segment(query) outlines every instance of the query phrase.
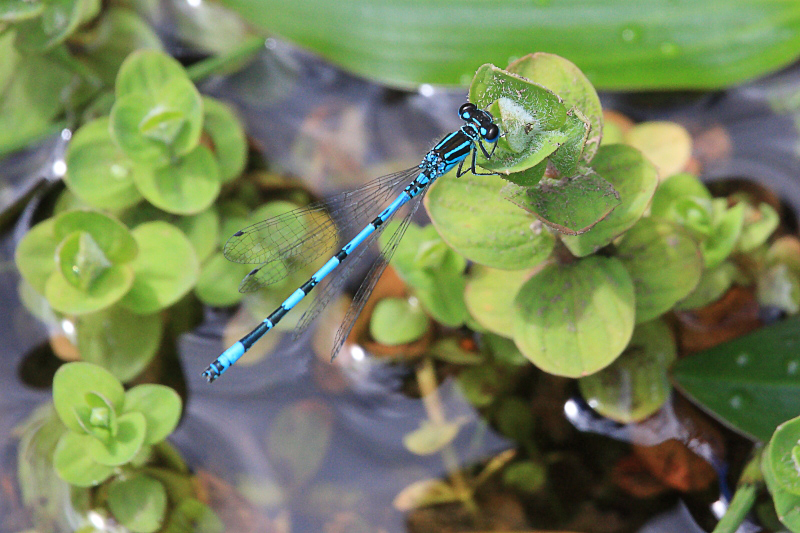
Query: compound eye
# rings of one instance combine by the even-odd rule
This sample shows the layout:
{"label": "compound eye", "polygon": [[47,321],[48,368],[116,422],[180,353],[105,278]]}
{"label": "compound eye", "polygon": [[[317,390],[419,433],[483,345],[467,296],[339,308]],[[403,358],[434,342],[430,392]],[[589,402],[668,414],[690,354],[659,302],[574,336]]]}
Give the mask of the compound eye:
{"label": "compound eye", "polygon": [[463,118],[467,118],[477,107],[472,103],[468,102],[464,104],[459,108],[459,116]]}
{"label": "compound eye", "polygon": [[486,135],[484,136],[487,141],[493,141],[498,138],[499,133],[499,129],[496,124],[491,124],[487,129]]}

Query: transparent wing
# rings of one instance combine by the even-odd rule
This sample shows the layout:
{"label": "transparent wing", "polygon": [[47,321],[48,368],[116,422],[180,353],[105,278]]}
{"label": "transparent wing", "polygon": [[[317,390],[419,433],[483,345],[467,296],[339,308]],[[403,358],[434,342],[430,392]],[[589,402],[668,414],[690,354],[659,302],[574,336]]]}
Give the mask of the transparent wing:
{"label": "transparent wing", "polygon": [[345,263],[337,268],[331,276],[324,283],[311,306],[307,309],[299,321],[293,332],[293,341],[297,339],[331,301],[341,293],[345,284],[356,265],[360,263],[373,243],[377,241],[387,225],[383,224],[372,233],[359,247],[356,253],[347,258]]}
{"label": "transparent wing", "polygon": [[336,195],[322,202],[316,202],[304,207],[292,210],[275,217],[256,223],[235,233],[226,243],[223,251],[226,258],[236,263],[257,264],[294,258],[305,259],[305,264],[332,250],[339,240],[339,236],[346,233],[348,229],[362,229],[372,216],[376,216],[383,204],[399,193],[398,188],[418,175],[420,169],[415,167],[378,178],[357,189]]}
{"label": "transparent wing", "polygon": [[357,318],[370,296],[376,284],[392,257],[398,245],[409,225],[415,213],[421,204],[423,196],[428,191],[425,189],[412,200],[413,204],[409,206],[409,210],[405,217],[391,236],[386,246],[377,257],[355,295],[337,332],[331,354],[331,361],[335,358],[351,331]]}

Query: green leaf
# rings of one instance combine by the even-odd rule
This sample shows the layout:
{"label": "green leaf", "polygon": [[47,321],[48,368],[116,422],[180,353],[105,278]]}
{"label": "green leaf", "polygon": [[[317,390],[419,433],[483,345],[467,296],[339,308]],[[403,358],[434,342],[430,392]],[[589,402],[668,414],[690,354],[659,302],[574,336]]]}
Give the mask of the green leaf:
{"label": "green leaf", "polygon": [[687,297],[676,304],[675,308],[679,310],[694,309],[702,307],[717,300],[725,294],[731,286],[738,274],[738,270],[736,266],[729,262],[724,262],[716,268],[710,269],[704,269],[699,282],[695,288]]}
{"label": "green leaf", "polygon": [[117,75],[124,60],[133,52],[140,49],[149,49],[160,50],[162,47],[160,39],[144,18],[131,9],[114,5],[106,7],[91,27],[82,29],[81,34],[81,39],[83,46],[81,60],[89,66],[102,80],[106,86],[113,87]]}
{"label": "green leaf", "polygon": [[689,161],[692,151],[692,137],[683,126],[673,122],[657,121],[655,122],[644,122],[634,125],[625,135],[625,143],[641,151],[646,158],[656,167],[659,178],[664,179],[682,170]]}
{"label": "green leaf", "polygon": [[480,108],[489,110],[502,126],[504,136],[499,139],[491,160],[479,159],[481,166],[491,170],[501,170],[507,173],[525,170],[536,165],[558,148],[567,138],[566,133],[554,131],[564,125],[566,118],[566,110],[558,97],[549,90],[538,84],[489,64],[485,64],[478,69],[470,87],[469,100]]}
{"label": "green leaf", "polygon": [[425,479],[413,483],[402,490],[395,497],[392,504],[395,509],[402,512],[410,511],[419,508],[446,503],[457,502],[461,499],[451,486],[439,479]]}
{"label": "green leaf", "polygon": [[544,177],[534,187],[522,187],[512,183],[503,188],[501,192],[509,201],[537,216],[542,222],[560,232],[569,235],[578,235],[588,231],[605,218],[621,203],[620,196],[611,184],[591,169],[582,169],[578,174],[558,179]]}
{"label": "green leaf", "polygon": [[[582,115],[588,120],[590,127],[585,143],[581,143],[577,156],[586,163],[591,161],[596,153],[603,133],[603,120],[602,109],[598,95],[586,76],[570,61],[554,54],[538,52],[523,57],[509,65],[507,70],[536,82],[551,90],[563,100],[567,109],[577,108]],[[562,152],[567,147],[563,147],[549,158],[559,168],[559,161],[566,156]],[[563,176],[571,173],[562,171]]]}
{"label": "green leaf", "polygon": [[94,17],[100,9],[100,0],[48,0],[44,5],[44,10],[38,18],[28,18],[20,22],[17,26],[17,38],[16,45],[21,50],[38,53],[51,49],[62,42],[74,32],[80,24]]}
{"label": "green leaf", "polygon": [[429,420],[423,420],[419,428],[403,436],[403,445],[407,450],[416,455],[431,455],[441,450],[452,442],[458,434],[461,425],[457,422],[435,423]]}
{"label": "green leaf", "polygon": [[503,474],[503,482],[507,485],[529,493],[537,492],[545,486],[547,479],[547,468],[538,462],[529,460],[516,462],[507,467]]}
{"label": "green leaf", "polygon": [[56,221],[51,218],[41,222],[29,230],[17,246],[15,253],[15,263],[23,278],[40,294],[44,294],[47,281],[55,270],[56,265],[55,258],[55,251],[61,239],[57,238],[53,230]]}
{"label": "green leaf", "polygon": [[112,265],[96,278],[87,290],[78,289],[68,281],[59,270],[54,271],[46,282],[44,294],[53,309],[65,314],[80,315],[96,312],[109,307],[119,301],[129,292],[134,282],[134,271],[129,265]]}
{"label": "green leaf", "polygon": [[797,417],[783,423],[777,427],[762,456],[761,467],[766,484],[772,496],[776,513],[782,523],[792,531],[800,531],[800,478],[795,460],[796,455],[800,422]]}
{"label": "green leaf", "polygon": [[144,370],[156,354],[161,338],[163,327],[163,321],[157,314],[147,315],[136,315],[118,305],[102,312],[79,317],[76,325],[78,350],[85,361],[97,364],[107,369],[119,380],[125,382],[131,380]]}
{"label": "green leaf", "polygon": [[155,93],[134,92],[118,98],[113,107],[110,116],[112,137],[125,154],[136,161],[149,165],[163,166],[169,164],[173,157],[185,155],[197,147],[201,133],[202,121],[202,100],[194,85],[186,78],[176,77],[168,82]]}
{"label": "green leaf", "polygon": [[117,417],[118,430],[110,439],[104,441],[94,438],[88,442],[85,451],[94,461],[100,464],[110,466],[117,466],[130,462],[143,446],[146,430],[146,420],[143,414],[136,412],[128,412]]}
{"label": "green leaf", "polygon": [[491,334],[484,334],[483,340],[494,361],[502,366],[511,367],[527,366],[529,363],[528,359],[522,354],[512,339],[507,338],[503,336]]}
{"label": "green leaf", "polygon": [[218,100],[203,96],[204,121],[203,129],[211,138],[213,145],[214,153],[220,169],[220,178],[223,183],[229,182],[238,176],[244,169],[247,158],[247,141],[244,130],[240,121],[228,105]]}
{"label": "green leaf", "polygon": [[146,421],[146,429],[145,444],[154,444],[163,440],[174,430],[178,423],[181,414],[182,404],[180,397],[173,389],[162,385],[152,384],[144,384],[131,388],[125,395],[124,412],[138,412],[144,414]]}
{"label": "green leaf", "polygon": [[502,388],[503,382],[495,367],[482,365],[467,368],[458,375],[458,385],[465,398],[476,407],[480,408],[490,405],[495,399]]}
{"label": "green leaf", "polygon": [[0,5],[0,22],[7,23],[13,23],[39,16],[44,11],[45,3],[40,0],[7,0]]}
{"label": "green leaf", "polygon": [[134,181],[139,191],[149,202],[166,212],[185,215],[197,213],[209,207],[218,196],[220,189],[219,168],[210,150],[204,146],[200,145],[180,159],[177,163],[155,169],[150,168],[142,169],[134,175]]}
{"label": "green leaf", "polygon": [[90,234],[82,231],[76,231],[65,238],[60,244],[56,251],[56,261],[61,275],[74,287],[86,292],[94,282],[98,278],[112,265],[92,238]]}
{"label": "green leaf", "polygon": [[531,270],[521,270],[511,271],[494,269],[480,265],[474,265],[470,271],[465,289],[464,298],[469,311],[479,324],[492,332],[509,337],[513,336],[512,317],[514,313],[513,303],[519,289],[532,274]]}
{"label": "green leaf", "polygon": [[324,405],[313,400],[306,400],[289,405],[282,409],[269,427],[266,444],[269,455],[274,464],[279,466],[286,481],[294,486],[301,485],[310,479],[320,467],[330,445],[332,430],[332,415]]}
{"label": "green leaf", "polygon": [[120,68],[116,78],[115,95],[118,100],[131,94],[146,94],[155,99],[165,87],[176,79],[188,79],[185,71],[179,62],[164,52],[153,50],[139,50],[129,55]]}
{"label": "green leaf", "polygon": [[675,219],[672,213],[676,202],[689,198],[695,199],[704,202],[710,202],[712,198],[711,194],[703,183],[695,176],[689,173],[679,173],[671,176],[661,181],[653,197],[651,208],[651,216],[656,217],[668,218],[680,222],[680,220]]}
{"label": "green leaf", "polygon": [[536,366],[549,373],[569,377],[579,377],[589,375],[609,365],[621,354],[631,337],[634,328],[635,306],[633,283],[622,262],[615,258],[593,256],[568,264],[549,264],[522,286],[515,300],[514,339],[521,352]]}
{"label": "green leaf", "polygon": [[111,262],[117,264],[127,263],[133,260],[138,252],[136,243],[127,227],[115,218],[97,211],[89,210],[74,210],[60,214],[55,218],[54,233],[58,239],[63,239],[75,232],[82,231],[89,233],[100,249]]}
{"label": "green leaf", "polygon": [[424,201],[427,211],[440,235],[456,251],[470,260],[490,267],[514,270],[528,269],[540,263],[549,256],[555,242],[554,237],[532,216],[506,200],[500,194],[505,182],[497,176],[477,176],[470,173],[457,179],[454,173],[448,173],[433,184]]}
{"label": "green leaf", "polygon": [[113,210],[123,209],[138,203],[142,197],[134,185],[133,174],[138,170],[113,141],[108,117],[103,117],[88,123],[79,128],[70,141],[66,155],[67,173],[64,179],[70,190],[83,201],[94,207]]}
{"label": "green leaf", "polygon": [[[409,88],[423,83],[466,86],[476,66],[488,60],[501,64],[535,50],[547,50],[573,60],[596,86],[604,90],[689,89],[718,89],[752,79],[784,67],[796,60],[800,37],[797,5],[783,0],[674,0],[666,10],[661,0],[622,0],[606,3],[583,0],[504,4],[500,10],[493,0],[476,0],[466,3],[453,0],[391,1],[351,0],[344,4],[312,0],[301,0],[290,5],[278,0],[225,0],[224,4],[236,10],[250,23],[283,37],[355,73],[391,86]],[[343,16],[347,21],[347,31],[342,31]],[[738,46],[746,36],[747,47]]]}
{"label": "green leaf", "polygon": [[715,199],[712,203],[712,232],[708,239],[702,242],[702,249],[706,264],[706,268],[712,269],[718,266],[733,252],[742,230],[745,212],[744,204],[738,204],[728,209],[726,199]]}
{"label": "green leaf", "polygon": [[121,301],[122,305],[137,314],[150,314],[170,306],[182,298],[195,284],[199,275],[199,266],[194,249],[182,232],[174,226],[164,222],[157,221],[143,224],[135,228],[132,233],[139,246],[139,255],[132,264],[135,275],[133,286]]}
{"label": "green leaf", "polygon": [[517,443],[525,445],[531,443],[533,437],[534,425],[533,413],[531,407],[527,401],[515,396],[511,396],[500,400],[495,413],[497,427],[502,435],[508,437]]}
{"label": "green leaf", "polygon": [[191,498],[182,501],[170,514],[168,526],[164,529],[164,533],[181,533],[189,531],[200,533],[225,533],[225,525],[208,506],[195,499]]}
{"label": "green leaf", "polygon": [[177,227],[182,230],[194,247],[198,258],[201,263],[207,260],[217,249],[220,231],[220,221],[218,212],[216,208],[212,208],[200,212],[194,215],[183,216],[174,222]]}
{"label": "green leaf", "polygon": [[657,411],[668,399],[671,389],[667,374],[668,369],[676,359],[677,349],[673,335],[668,325],[660,320],[638,324],[628,346],[620,357],[607,367],[592,375],[580,378],[578,383],[581,393],[591,407],[607,418],[626,424],[643,420]]}
{"label": "green leaf", "polygon": [[166,519],[167,495],[163,485],[158,481],[143,474],[137,474],[131,477],[116,480],[108,486],[108,505],[115,518],[126,528],[137,533],[151,533],[157,531]]}
{"label": "green leaf", "polygon": [[697,403],[729,426],[753,438],[766,441],[780,423],[796,415],[800,410],[800,360],[796,348],[799,342],[800,317],[790,317],[772,326],[762,328],[756,331],[679,361],[674,370],[674,377],[678,386]]}
{"label": "green leaf", "polygon": [[252,265],[244,265],[228,261],[221,252],[216,252],[203,266],[195,290],[198,297],[204,304],[216,307],[225,307],[232,306],[240,302],[244,296],[238,289],[242,279],[252,269]]}
{"label": "green leaf", "polygon": [[61,437],[53,455],[53,465],[59,477],[71,484],[80,487],[89,487],[99,485],[113,474],[114,468],[96,463],[87,453],[87,447],[94,438],[88,435],[83,435],[75,433],[67,433]]}
{"label": "green leaf", "polygon": [[370,334],[374,340],[381,344],[392,346],[406,344],[420,339],[429,328],[429,321],[416,300],[411,300],[400,298],[384,298],[378,302],[373,311],[369,324]]}
{"label": "green leaf", "polygon": [[772,306],[783,310],[789,314],[796,314],[800,309],[800,278],[785,264],[781,263],[762,269],[758,273],[756,281],[757,285],[756,295],[759,306]]}
{"label": "green leaf", "polygon": [[[391,263],[403,280],[414,289],[415,296],[419,299],[423,307],[435,320],[449,327],[457,327],[463,324],[468,314],[463,297],[465,282],[463,272],[466,267],[466,260],[448,247],[442,240],[432,225],[421,228],[412,224],[407,230],[404,239],[400,242]],[[381,236],[380,243],[382,248],[386,246],[388,239],[383,237],[392,234],[400,222],[392,221]]]}
{"label": "green leaf", "polygon": [[778,213],[767,203],[761,203],[757,210],[747,205],[745,208],[745,221],[737,245],[737,250],[745,253],[753,250],[765,243],[770,236],[777,228],[780,222]]}
{"label": "green leaf", "polygon": [[561,239],[573,255],[581,257],[591,254],[608,244],[635,224],[641,217],[653,197],[658,181],[655,169],[636,149],[622,144],[601,146],[592,162],[592,167],[598,174],[612,185],[619,195],[621,202],[608,216],[596,224],[591,231],[578,235],[562,235]]}
{"label": "green leaf", "polygon": [[58,369],[53,378],[53,402],[57,413],[62,422],[72,431],[80,433],[86,433],[81,417],[88,420],[88,414],[91,409],[87,400],[87,395],[91,393],[102,397],[112,406],[115,411],[120,411],[124,402],[124,389],[118,380],[108,371],[94,364],[82,362],[72,362],[64,365]]}
{"label": "green leaf", "polygon": [[618,246],[616,256],[623,262],[634,283],[636,306],[636,322],[640,323],[649,321],[670,310],[676,303],[689,295],[697,286],[702,276],[704,263],[700,249],[692,238],[681,228],[668,222],[643,218],[625,234]]}

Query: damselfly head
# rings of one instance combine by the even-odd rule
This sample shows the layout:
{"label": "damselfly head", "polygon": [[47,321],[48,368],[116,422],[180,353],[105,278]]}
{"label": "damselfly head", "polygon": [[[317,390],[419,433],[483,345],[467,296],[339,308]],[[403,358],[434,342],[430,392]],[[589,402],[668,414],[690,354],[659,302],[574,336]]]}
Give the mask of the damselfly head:
{"label": "damselfly head", "polygon": [[482,138],[488,142],[495,142],[499,135],[499,128],[494,124],[492,115],[488,112],[478,108],[475,104],[468,102],[459,107],[459,115],[464,121],[469,122],[477,126],[479,132]]}

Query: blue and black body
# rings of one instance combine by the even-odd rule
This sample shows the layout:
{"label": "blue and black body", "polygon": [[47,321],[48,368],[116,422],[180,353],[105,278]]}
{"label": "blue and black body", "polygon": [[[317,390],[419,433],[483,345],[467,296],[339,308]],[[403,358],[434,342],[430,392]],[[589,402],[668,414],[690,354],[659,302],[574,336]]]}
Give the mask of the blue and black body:
{"label": "blue and black body", "polygon": [[[414,178],[391,203],[366,225],[273,312],[249,333],[221,354],[202,374],[210,382],[219,377],[321,282],[358,249],[374,242],[388,220],[405,204],[415,201],[404,221],[391,237],[389,249],[383,251],[357,293],[337,336],[332,354],[333,358],[342,345],[363,305],[405,230],[424,193],[435,180],[457,166],[458,177],[469,171],[479,174],[476,169],[476,155],[479,148],[487,159],[493,154],[499,135],[499,129],[490,114],[471,103],[464,103],[459,110],[459,116],[466,122],[461,128],[443,138],[424,157],[418,167],[379,179],[361,188],[365,192],[359,197],[359,191],[343,194],[334,202],[342,211],[349,209],[357,214],[367,206],[377,202],[401,180],[405,181],[415,174]],[[249,273],[239,289],[247,292],[280,279],[265,268],[272,261],[291,261],[308,256],[301,264],[306,264],[318,256],[322,234],[336,234],[328,222],[320,222],[319,231],[315,234],[313,225],[308,228],[310,234],[280,235],[281,229],[290,220],[295,222],[304,216],[309,217],[325,207],[324,204],[298,209],[284,217],[276,217],[237,232],[226,244],[224,252],[229,259],[239,262],[264,264]],[[307,325],[326,303],[326,297],[304,315],[301,326]],[[275,253],[264,252],[266,240],[274,244],[282,244]],[[469,169],[462,168],[470,155],[471,160]],[[493,145],[489,152],[483,143]],[[325,295],[333,293],[329,288]],[[357,202],[361,196],[365,201]]]}

